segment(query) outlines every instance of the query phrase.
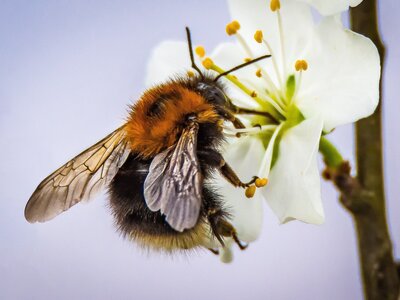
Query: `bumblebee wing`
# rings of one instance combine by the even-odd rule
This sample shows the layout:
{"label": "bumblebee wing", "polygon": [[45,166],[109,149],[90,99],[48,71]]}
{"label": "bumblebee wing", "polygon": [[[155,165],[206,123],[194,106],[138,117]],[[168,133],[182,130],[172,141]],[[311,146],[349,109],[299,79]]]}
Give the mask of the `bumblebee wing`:
{"label": "bumblebee wing", "polygon": [[31,196],[25,208],[25,217],[30,223],[48,221],[77,203],[83,200],[88,200],[102,187],[110,182],[129,155],[128,144],[123,126],[116,130],[94,145],[81,153],[61,167],[42,181]]}
{"label": "bumblebee wing", "polygon": [[172,228],[181,232],[186,229],[193,228],[196,224],[199,216],[202,199],[202,195],[201,190],[203,178],[196,153],[198,125],[197,123],[193,123],[185,128],[175,147],[166,150],[155,157],[150,166],[149,172],[144,184],[144,195],[147,205],[151,211],[159,211],[166,216],[166,220]]}

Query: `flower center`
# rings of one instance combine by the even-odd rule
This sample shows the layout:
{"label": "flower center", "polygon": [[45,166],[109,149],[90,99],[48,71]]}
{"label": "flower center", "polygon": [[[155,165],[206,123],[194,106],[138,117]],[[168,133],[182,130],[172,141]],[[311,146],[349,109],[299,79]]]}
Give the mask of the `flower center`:
{"label": "flower center", "polygon": [[[255,114],[251,121],[253,127],[242,129],[237,129],[225,127],[227,132],[233,135],[238,133],[242,134],[255,134],[261,139],[266,149],[266,153],[261,165],[258,176],[262,178],[267,178],[277,156],[279,151],[279,142],[287,130],[297,125],[304,120],[304,117],[296,105],[296,100],[301,84],[303,74],[308,68],[308,63],[302,59],[298,59],[293,66],[288,66],[286,58],[284,31],[280,9],[281,5],[280,0],[271,0],[269,6],[271,11],[276,14],[277,26],[277,34],[279,42],[276,48],[273,48],[260,29],[255,32],[253,37],[255,41],[266,48],[266,54],[271,55],[272,65],[268,71],[265,65],[261,61],[253,62],[257,69],[255,75],[260,84],[255,84],[256,89],[250,88],[242,81],[230,73],[224,77],[227,79],[249,96],[249,101],[258,103],[257,110],[268,113],[272,118],[268,118]],[[245,61],[256,57],[251,48],[241,34],[240,30],[241,24],[236,20],[229,23],[226,27],[226,31],[228,35],[235,35],[239,43],[242,47],[246,55]],[[215,71],[220,74],[224,73],[224,70],[216,64],[209,57],[205,57],[205,52],[203,47],[197,47],[195,51],[202,60],[203,66],[207,69]]]}

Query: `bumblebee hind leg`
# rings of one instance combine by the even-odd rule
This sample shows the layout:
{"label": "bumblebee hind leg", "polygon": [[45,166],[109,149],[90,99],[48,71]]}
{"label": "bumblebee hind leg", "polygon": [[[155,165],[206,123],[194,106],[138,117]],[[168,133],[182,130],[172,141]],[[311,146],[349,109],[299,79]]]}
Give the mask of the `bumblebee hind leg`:
{"label": "bumblebee hind leg", "polygon": [[233,225],[229,222],[222,216],[222,212],[219,210],[214,210],[210,209],[208,213],[208,220],[212,230],[215,236],[221,244],[222,246],[226,245],[224,243],[223,237],[228,237],[232,238],[241,250],[245,250],[248,246],[248,244],[243,244],[238,238],[236,230]]}

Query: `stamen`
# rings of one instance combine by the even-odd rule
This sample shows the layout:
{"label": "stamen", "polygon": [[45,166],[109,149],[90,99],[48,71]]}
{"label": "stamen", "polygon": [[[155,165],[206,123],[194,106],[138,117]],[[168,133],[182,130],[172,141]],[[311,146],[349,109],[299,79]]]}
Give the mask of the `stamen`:
{"label": "stamen", "polygon": [[308,69],[308,65],[307,61],[303,60],[297,60],[295,64],[295,67],[296,71],[306,71]]}
{"label": "stamen", "polygon": [[229,36],[232,35],[236,34],[237,32],[240,28],[240,23],[237,21],[235,20],[227,24],[226,28],[226,32]]}
{"label": "stamen", "polygon": [[[273,12],[277,12],[278,24],[280,40],[280,43],[282,55],[282,56],[283,78],[287,78],[286,73],[286,67],[285,69],[286,63],[286,57],[284,41],[284,36],[283,29],[282,20],[280,12],[280,1],[278,0],[271,0],[270,4],[270,8]],[[282,83],[281,81],[281,85],[282,87]],[[271,55],[273,56],[272,52]],[[284,85],[283,88],[285,88]]]}
{"label": "stamen", "polygon": [[284,39],[284,35],[282,21],[281,15],[279,9],[277,12],[278,21],[279,33],[280,37],[280,41],[282,56],[282,62],[283,74],[283,78],[287,78],[286,61],[286,57]]}
{"label": "stamen", "polygon": [[[268,96],[264,99],[257,96],[252,98],[272,116],[276,121],[285,119],[285,113],[274,100]],[[224,76],[239,88],[248,95],[251,96],[254,91],[250,89],[241,82],[234,76],[230,74]],[[220,74],[224,73],[225,71],[214,63],[211,58],[207,57],[202,62],[203,66],[208,70],[212,70]]]}
{"label": "stamen", "polygon": [[244,62],[248,62],[252,60],[252,59],[247,57],[247,58],[244,59]]}
{"label": "stamen", "polygon": [[214,65],[215,67],[214,63],[211,58],[208,57],[206,58],[202,61],[202,64],[207,70],[212,69],[213,69]]}
{"label": "stamen", "polygon": [[204,47],[202,46],[197,46],[195,49],[195,53],[201,58],[203,58],[204,57],[206,53]]}
{"label": "stamen", "polygon": [[254,35],[254,39],[259,43],[262,43],[263,39],[263,32],[261,30],[257,30]]}
{"label": "stamen", "polygon": [[188,76],[190,77],[194,77],[194,75],[195,75],[193,71],[188,70],[187,73]]}
{"label": "stamen", "polygon": [[263,42],[265,46],[266,46],[268,50],[271,55],[271,57],[275,71],[276,72],[280,87],[284,86],[283,85],[282,83],[283,81],[281,73],[278,67],[278,66],[275,54],[270,45],[266,39],[263,39]]}
{"label": "stamen", "polygon": [[[268,89],[272,91],[275,95],[279,95],[279,91],[277,87],[275,85],[272,80],[269,76],[267,72],[264,72],[264,76],[263,77],[265,80],[268,86]],[[244,39],[240,34],[241,33],[237,33],[236,36],[239,42],[242,46],[249,57],[254,57],[254,56],[250,48],[247,44]],[[263,69],[258,63],[254,63],[254,65],[258,68]]]}
{"label": "stamen", "polygon": [[246,188],[245,192],[245,196],[248,198],[252,198],[254,195],[256,191],[256,186],[254,185],[250,185],[250,186]]}
{"label": "stamen", "polygon": [[301,86],[302,80],[302,75],[304,70],[305,72],[308,68],[308,64],[306,60],[297,60],[295,64],[295,68],[299,73],[296,86],[295,92],[292,98],[293,99],[295,99]]}
{"label": "stamen", "polygon": [[257,188],[260,188],[266,186],[268,183],[268,179],[266,178],[258,178],[255,180],[255,184]]}
{"label": "stamen", "polygon": [[280,9],[280,1],[278,0],[271,0],[270,3],[270,9],[274,12]]}
{"label": "stamen", "polygon": [[252,91],[251,96],[252,97],[254,98],[258,96],[256,91]]}
{"label": "stamen", "polygon": [[261,69],[258,69],[256,72],[256,76],[260,78],[262,76],[262,72]]}

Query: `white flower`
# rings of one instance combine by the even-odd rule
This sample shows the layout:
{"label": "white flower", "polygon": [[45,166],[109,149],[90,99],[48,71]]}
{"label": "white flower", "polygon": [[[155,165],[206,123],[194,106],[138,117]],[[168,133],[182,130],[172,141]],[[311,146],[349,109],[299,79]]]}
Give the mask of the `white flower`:
{"label": "white flower", "polygon": [[[320,224],[325,220],[321,201],[319,172],[317,162],[317,153],[322,132],[328,133],[335,127],[356,121],[373,113],[378,103],[380,70],[379,56],[376,48],[370,40],[343,27],[337,17],[327,17],[317,24],[313,20],[309,6],[296,0],[272,1],[273,12],[264,0],[228,0],[232,18],[240,21],[242,27],[236,34],[238,43],[224,43],[217,47],[212,57],[215,64],[212,70],[228,69],[241,63],[245,57],[255,57],[269,53],[273,56],[235,72],[236,79],[252,91],[253,97],[249,96],[249,91],[229,85],[228,95],[236,104],[272,114],[275,120],[256,117],[247,120],[251,123],[261,125],[247,130],[251,135],[238,139],[231,144],[224,155],[240,177],[250,176],[259,170],[258,175],[269,179],[270,184],[255,193],[255,199],[249,200],[228,185],[224,184],[224,197],[235,213],[232,223],[238,230],[240,239],[249,242],[255,239],[259,234],[262,216],[260,194],[264,197],[282,223],[295,219],[310,223]],[[165,42],[154,51],[149,67],[147,82],[151,84],[161,82],[178,71],[187,71],[190,63],[186,43]],[[226,77],[235,83],[232,76]],[[323,2],[314,1],[315,6]],[[320,7],[328,12],[327,6]],[[253,37],[258,30],[256,37],[258,44]],[[351,5],[356,1],[346,1]]]}
{"label": "white flower", "polygon": [[[319,174],[316,157],[322,131],[329,132],[335,127],[356,121],[373,113],[378,103],[379,95],[380,61],[376,47],[369,39],[344,28],[337,17],[325,17],[319,24],[315,24],[308,5],[294,1],[280,1],[280,9],[273,11],[261,0],[246,1],[229,0],[232,18],[241,21],[242,27],[237,33],[238,44],[223,44],[218,47],[213,58],[222,69],[229,69],[244,57],[254,57],[268,53],[272,54],[271,60],[259,62],[235,73],[239,80],[255,90],[261,99],[275,107],[272,111],[279,112],[286,117],[286,121],[279,120],[280,125],[274,131],[276,139],[271,138],[267,148],[259,175],[263,177],[269,177],[270,184],[262,191],[269,204],[282,223],[295,219],[310,223],[318,224],[323,222],[324,216],[321,202]],[[248,95],[233,92],[241,102],[254,103]],[[263,38],[258,35],[259,44],[252,38],[257,30],[262,30]],[[261,102],[258,109],[271,111],[270,107],[264,107]],[[258,67],[261,72],[261,78],[254,75]],[[254,154],[248,153],[254,158]]]}

